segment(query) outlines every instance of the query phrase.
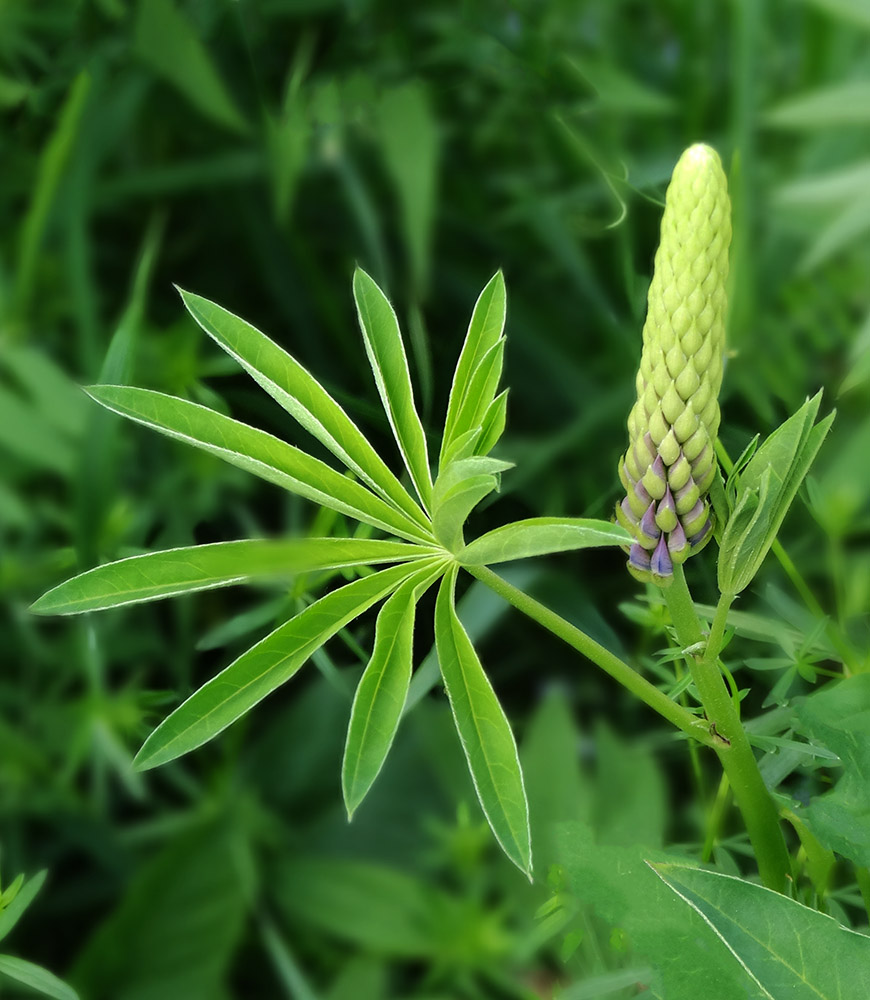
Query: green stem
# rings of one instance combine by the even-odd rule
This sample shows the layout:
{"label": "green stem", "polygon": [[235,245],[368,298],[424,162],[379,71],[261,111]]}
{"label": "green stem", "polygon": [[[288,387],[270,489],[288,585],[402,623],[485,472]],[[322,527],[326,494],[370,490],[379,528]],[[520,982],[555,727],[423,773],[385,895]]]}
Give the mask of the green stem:
{"label": "green stem", "polygon": [[722,647],[728,612],[734,599],[732,595],[722,594],[706,642],[686,584],[682,566],[677,566],[674,573],[674,583],[663,591],[679,641],[685,650],[704,643],[704,654],[691,653],[687,657],[694,681],[713,734],[717,737],[714,747],[729,781],[755,853],[761,879],[765,885],[778,891],[784,891],[791,869],[790,860],[780,825],[777,810],[761,776],[756,759],[718,665],[718,657]]}
{"label": "green stem", "polygon": [[705,745],[712,746],[716,742],[710,734],[709,727],[666,695],[614,654],[556,613],[506,581],[485,566],[465,565],[465,569],[509,603],[584,655],[675,726]]}
{"label": "green stem", "polygon": [[714,802],[709,814],[706,834],[702,854],[702,861],[708,864],[712,856],[730,797],[730,786],[727,775],[723,773]]}

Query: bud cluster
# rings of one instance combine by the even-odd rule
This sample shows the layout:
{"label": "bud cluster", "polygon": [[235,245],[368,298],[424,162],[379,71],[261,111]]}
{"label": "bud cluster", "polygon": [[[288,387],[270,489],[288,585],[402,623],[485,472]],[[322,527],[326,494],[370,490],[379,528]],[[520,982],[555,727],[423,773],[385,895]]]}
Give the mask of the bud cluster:
{"label": "bud cluster", "polygon": [[724,368],[726,292],[731,224],[726,179],[717,152],[699,143],[686,150],[675,167],[667,193],[661,233],[649,294],[640,368],[637,375],[637,400],[628,419],[629,447],[619,464],[619,475],[627,495],[616,508],[617,519],[636,539],[630,548],[628,566],[635,577],[667,586],[675,566],[699,550],[712,537],[713,515],[707,495],[716,472],[715,445],[720,418],[718,398]]}

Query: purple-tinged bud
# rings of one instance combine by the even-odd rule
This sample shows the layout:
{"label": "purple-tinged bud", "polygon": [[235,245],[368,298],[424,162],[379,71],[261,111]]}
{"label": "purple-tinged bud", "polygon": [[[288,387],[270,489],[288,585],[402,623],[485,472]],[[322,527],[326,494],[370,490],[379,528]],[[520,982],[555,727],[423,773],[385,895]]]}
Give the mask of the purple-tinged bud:
{"label": "purple-tinged bud", "polygon": [[673,571],[673,563],[668,548],[667,542],[664,533],[660,539],[650,560],[650,569],[654,576],[661,577],[668,577],[672,575]]}

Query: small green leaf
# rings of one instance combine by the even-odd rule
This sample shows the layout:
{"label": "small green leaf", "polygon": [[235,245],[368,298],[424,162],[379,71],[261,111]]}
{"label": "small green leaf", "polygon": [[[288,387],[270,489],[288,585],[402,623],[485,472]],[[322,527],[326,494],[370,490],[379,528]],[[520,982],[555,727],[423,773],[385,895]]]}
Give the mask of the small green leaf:
{"label": "small green leaf", "polygon": [[774,891],[732,876],[674,864],[651,865],[665,883],[709,924],[729,949],[746,974],[770,1000],[859,1000],[870,995],[870,938],[841,926],[832,918]]}
{"label": "small green leaf", "polygon": [[40,890],[48,873],[44,870],[23,882],[12,900],[0,910],[0,940],[4,939],[12,930]]}
{"label": "small green leaf", "polygon": [[123,386],[93,386],[87,390],[94,399],[109,409],[170,437],[202,449],[234,465],[321,505],[383,530],[414,540],[431,541],[423,529],[368,490],[319,460],[273,436],[198,404],[150,390]]}
{"label": "small green leaf", "polygon": [[426,519],[419,507],[343,409],[308,371],[283,349],[253,326],[213,302],[179,288],[185,306],[202,329],[252,376],[256,382],[310,433],[385,500],[426,528]]}
{"label": "small green leaf", "polygon": [[129,557],[89,570],[49,591],[31,606],[31,612],[42,614],[75,614],[154,600],[181,594],[248,582],[281,578],[305,572],[328,570],[363,564],[398,562],[434,553],[422,547],[400,542],[351,538],[305,538],[276,541],[260,540],[232,541],[180,548]]}
{"label": "small green leaf", "polygon": [[775,539],[788,510],[829,430],[834,417],[833,413],[813,426],[822,399],[819,392],[768,437],[755,453],[739,476],[735,508],[723,531],[718,562],[719,587],[722,592],[737,595],[753,580]]}
{"label": "small green leaf", "polygon": [[483,419],[481,435],[476,448],[476,454],[487,455],[497,443],[505,430],[507,411],[507,405],[509,390],[505,389],[492,400],[487,409]]}
{"label": "small green leaf", "polygon": [[381,770],[396,733],[406,700],[412,672],[413,642],[416,605],[424,591],[440,573],[440,569],[434,573],[430,570],[409,579],[388,598],[378,615],[373,652],[358,686],[351,712],[342,768],[342,786],[349,819],[361,803]]}
{"label": "small green leaf", "polygon": [[415,405],[407,358],[395,312],[383,292],[366,272],[357,267],[353,281],[354,295],[366,350],[381,399],[404,461],[421,501],[428,508],[431,501],[432,483],[425,435]]}
{"label": "small green leaf", "polygon": [[506,315],[506,291],[502,272],[498,271],[490,280],[481,293],[474,308],[465,341],[455,371],[449,399],[439,464],[443,466],[456,438],[469,429],[469,424],[460,430],[457,425],[460,413],[466,402],[470,383],[482,360],[502,337]]}
{"label": "small green leaf", "polygon": [[78,994],[71,987],[47,970],[28,961],[8,955],[0,955],[0,975],[4,975],[15,981],[24,985],[53,1000],[78,1000]]}
{"label": "small green leaf", "polygon": [[215,122],[235,132],[246,132],[248,128],[217,72],[208,52],[185,15],[169,0],[150,0],[138,4],[134,48],[136,53],[157,74],[173,85],[192,105]]}
{"label": "small green leaf", "polygon": [[497,839],[510,860],[531,878],[532,862],[528,807],[516,745],[506,716],[481,665],[473,646],[456,613],[454,592],[457,573],[455,569],[443,578],[436,603],[435,624],[436,643],[441,671],[462,745],[482,808]]}
{"label": "small green leaf", "polygon": [[627,531],[617,524],[594,519],[572,518],[542,518],[523,520],[499,527],[469,543],[457,556],[462,565],[486,565],[547,554],[591,547],[630,545],[631,538]]}
{"label": "small green leaf", "polygon": [[434,485],[432,505],[432,520],[435,536],[445,548],[453,553],[463,546],[462,528],[471,510],[485,497],[499,487],[499,474],[512,467],[512,463],[481,456],[474,456],[451,461],[439,475]]}
{"label": "small green leaf", "polygon": [[454,429],[455,435],[463,435],[467,429],[482,426],[487,412],[494,399],[502,373],[505,347],[505,338],[501,337],[481,359],[469,381],[465,397],[456,418]]}
{"label": "small green leaf", "polygon": [[163,721],[148,738],[134,761],[140,769],[152,768],[176,758],[208,742],[296,673],[317,649],[340,630],[400,584],[421,566],[412,564],[392,567],[350,583],[320,599],[260,641],[192,695]]}

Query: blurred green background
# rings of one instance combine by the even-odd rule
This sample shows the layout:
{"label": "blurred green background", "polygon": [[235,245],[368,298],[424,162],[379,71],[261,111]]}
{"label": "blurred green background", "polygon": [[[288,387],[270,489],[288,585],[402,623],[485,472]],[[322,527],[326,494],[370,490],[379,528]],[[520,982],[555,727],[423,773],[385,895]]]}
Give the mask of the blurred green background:
{"label": "blurred green background", "polygon": [[[158,772],[134,773],[130,759],[152,726],[194,688],[324,585],[301,579],[290,594],[228,590],[71,620],[35,620],[27,607],[44,590],[80,569],[142,550],[269,533],[341,532],[342,525],[276,489],[97,410],[77,385],[124,381],[198,399],[296,442],[301,433],[185,316],[173,282],[214,299],[266,331],[315,373],[387,453],[394,454],[356,327],[349,281],[358,262],[389,292],[409,340],[425,424],[435,432],[476,293],[499,266],[507,276],[509,421],[498,455],[516,462],[497,500],[473,516],[470,535],[517,517],[564,514],[608,517],[619,491],[615,462],[623,448],[664,187],[682,148],[697,140],[717,146],[729,174],[734,207],[729,361],[723,395],[723,441],[735,455],[755,432],[767,433],[820,385],[840,412],[807,494],[788,519],[784,540],[828,613],[866,649],[870,576],[870,11],[865,1],[426,0],[416,6],[378,0],[0,0],[0,875],[49,868],[49,880],[4,947],[65,977],[88,999],[293,998],[320,1000],[552,997],[631,997],[645,973],[623,928],[602,918],[551,869],[559,820],[583,819],[603,844],[694,844],[700,828],[686,751],[610,681],[474,586],[464,596],[463,615],[518,734],[532,809],[537,878],[533,887],[499,854],[474,797],[443,694],[423,687],[375,790],[349,826],[340,803],[339,765],[352,692],[372,639],[370,618],[331,643],[297,679],[208,746]],[[660,619],[612,553],[570,555],[508,572],[609,646],[655,670]],[[741,606],[785,617],[800,636],[815,628],[772,560]],[[715,593],[711,549],[689,567],[701,600]],[[765,671],[753,680],[777,700],[785,673]],[[717,857],[737,871],[745,845],[738,835]],[[813,670],[793,670],[785,688],[807,689]],[[433,636],[419,633],[419,661],[428,658]]]}

